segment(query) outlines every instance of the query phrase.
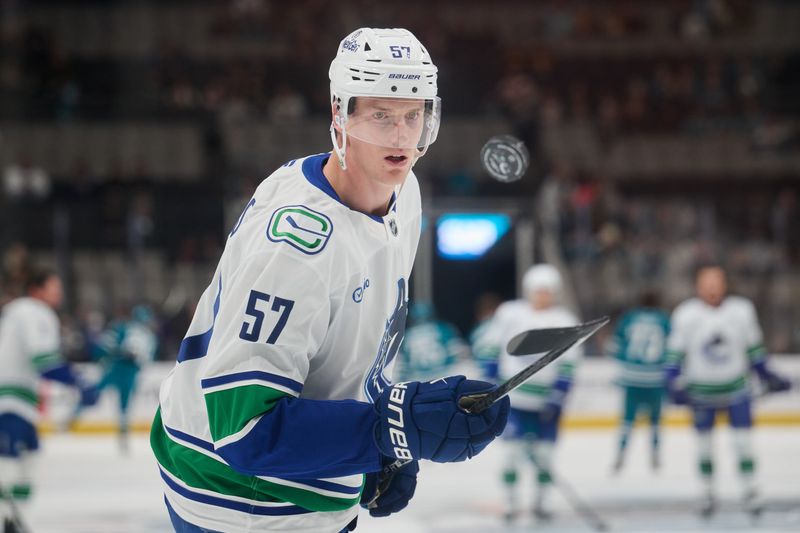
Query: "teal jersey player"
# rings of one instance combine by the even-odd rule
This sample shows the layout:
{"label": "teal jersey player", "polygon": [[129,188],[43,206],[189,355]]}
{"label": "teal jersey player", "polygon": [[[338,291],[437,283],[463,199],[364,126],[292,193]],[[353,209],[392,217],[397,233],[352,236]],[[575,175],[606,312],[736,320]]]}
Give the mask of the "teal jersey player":
{"label": "teal jersey player", "polygon": [[132,311],[130,320],[123,320],[115,322],[102,334],[94,353],[104,367],[104,374],[97,386],[101,390],[108,386],[117,389],[119,397],[120,420],[119,425],[121,449],[127,451],[127,436],[129,427],[128,412],[131,397],[135,388],[137,375],[142,367],[155,358],[158,345],[158,339],[151,326],[153,319],[152,313],[146,306],[137,306]]}
{"label": "teal jersey player", "polygon": [[649,306],[631,310],[620,319],[612,341],[611,354],[619,362],[619,373],[615,382],[623,388],[624,394],[623,413],[620,430],[618,453],[614,468],[616,472],[622,468],[626,448],[637,414],[641,411],[648,413],[651,425],[651,464],[654,469],[659,468],[659,442],[661,407],[665,384],[664,369],[666,357],[666,340],[670,331],[669,317],[661,310]]}
{"label": "teal jersey player", "polygon": [[404,340],[401,346],[401,358],[398,365],[397,371],[400,381],[423,381],[434,380],[450,374],[453,366],[467,358],[470,349],[452,324],[435,318],[432,307],[422,303],[412,305],[410,312],[411,325],[407,328]]}
{"label": "teal jersey player", "polygon": [[664,388],[664,368],[666,357],[666,340],[670,331],[669,318],[667,314],[657,308],[637,308],[627,313],[620,319],[613,338],[611,350],[612,355],[619,361],[620,367],[617,383],[623,387]]}

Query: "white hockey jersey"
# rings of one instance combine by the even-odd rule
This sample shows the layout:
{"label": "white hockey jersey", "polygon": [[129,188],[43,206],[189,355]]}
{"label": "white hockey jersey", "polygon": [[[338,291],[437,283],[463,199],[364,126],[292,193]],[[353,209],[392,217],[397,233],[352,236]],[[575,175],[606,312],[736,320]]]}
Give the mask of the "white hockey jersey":
{"label": "white hockey jersey", "polygon": [[748,299],[737,296],[727,296],[718,307],[710,306],[698,298],[692,298],[680,304],[673,312],[671,320],[672,329],[668,342],[668,363],[682,365],[682,375],[689,395],[698,400],[723,401],[747,392],[747,378],[751,363],[765,356],[761,331],[753,304]]}
{"label": "white hockey jersey", "polygon": [[[187,522],[216,531],[338,532],[356,516],[364,475],[302,481],[241,475],[224,462],[215,449],[244,437],[264,412],[263,403],[274,397],[291,396],[315,400],[358,400],[371,403],[390,382],[393,365],[405,328],[409,278],[419,238],[421,214],[419,186],[411,172],[385,217],[370,216],[350,209],[341,202],[321,171],[330,154],[322,154],[288,162],[261,183],[231,232],[211,283],[201,298],[174,368],[161,387],[160,406],[151,437],[169,503]],[[308,435],[308,439],[325,439],[324,435]]]}
{"label": "white hockey jersey", "polygon": [[10,412],[18,415],[35,424],[38,419],[38,402],[37,387],[40,373],[64,364],[60,354],[60,331],[59,320],[53,309],[40,300],[28,297],[21,297],[4,306],[0,318],[0,412]]}
{"label": "white hockey jersey", "polygon": [[[510,356],[505,349],[508,341],[516,335],[526,330],[570,326],[578,324],[577,318],[564,307],[558,306],[543,310],[534,310],[526,300],[514,300],[501,305],[476,342],[478,349],[485,354],[493,351],[499,354],[498,369],[499,382],[505,381],[540,358],[545,353],[526,356]],[[560,376],[572,378],[575,367],[584,350],[579,346],[569,350],[553,363],[543,368],[523,384],[509,394],[512,407],[519,409],[531,411],[539,410],[543,408],[552,390],[552,386]]]}

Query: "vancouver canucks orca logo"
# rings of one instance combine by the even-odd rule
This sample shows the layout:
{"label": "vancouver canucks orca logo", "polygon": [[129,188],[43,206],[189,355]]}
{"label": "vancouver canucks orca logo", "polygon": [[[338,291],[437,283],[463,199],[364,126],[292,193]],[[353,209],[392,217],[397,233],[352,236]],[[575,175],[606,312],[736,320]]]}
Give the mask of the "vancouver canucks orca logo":
{"label": "vancouver canucks orca logo", "polygon": [[720,333],[715,333],[708,341],[703,344],[702,348],[702,352],[706,358],[715,363],[719,363],[729,358],[729,352],[725,338]]}
{"label": "vancouver canucks orca logo", "polygon": [[395,358],[397,354],[405,333],[406,320],[408,308],[408,300],[406,296],[406,281],[401,277],[396,284],[398,290],[396,303],[393,313],[387,321],[376,358],[364,383],[364,391],[369,401],[374,403],[375,400],[387,386],[391,385],[391,380],[384,375],[384,370]]}

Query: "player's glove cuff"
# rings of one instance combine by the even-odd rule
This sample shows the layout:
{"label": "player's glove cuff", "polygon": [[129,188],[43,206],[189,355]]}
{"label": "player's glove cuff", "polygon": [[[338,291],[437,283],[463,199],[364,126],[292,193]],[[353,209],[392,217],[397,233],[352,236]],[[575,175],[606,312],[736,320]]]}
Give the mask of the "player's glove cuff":
{"label": "player's glove cuff", "polygon": [[414,494],[417,482],[417,475],[419,471],[418,461],[412,461],[391,474],[393,476],[389,485],[375,498],[377,490],[383,480],[383,472],[367,473],[366,478],[360,502],[362,506],[368,508],[371,516],[376,517],[384,517],[397,512],[405,508]]}

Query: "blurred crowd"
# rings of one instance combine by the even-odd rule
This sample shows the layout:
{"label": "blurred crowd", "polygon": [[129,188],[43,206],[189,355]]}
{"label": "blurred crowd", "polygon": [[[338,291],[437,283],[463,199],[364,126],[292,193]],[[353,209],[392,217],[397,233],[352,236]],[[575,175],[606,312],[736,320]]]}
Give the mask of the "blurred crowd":
{"label": "blurred crowd", "polygon": [[[215,46],[232,50],[229,54],[200,57],[178,35],[156,37],[151,52],[143,57],[108,57],[108,50],[75,52],[59,40],[59,31],[28,16],[33,4],[19,0],[3,0],[4,23],[0,28],[0,92],[23,101],[7,98],[2,115],[59,120],[114,117],[161,117],[177,112],[253,115],[273,120],[295,119],[310,114],[327,114],[329,106],[324,74],[338,39],[363,19],[378,25],[412,27],[442,67],[442,97],[449,113],[467,114],[501,105],[527,105],[504,100],[537,95],[549,115],[563,113],[600,121],[608,128],[673,128],[683,116],[697,121],[727,113],[735,116],[764,114],[765,84],[786,65],[787,54],[764,54],[754,50],[693,54],[668,48],[644,58],[637,54],[604,56],[588,49],[586,54],[564,54],[559,45],[577,43],[639,42],[649,36],[689,45],[737,35],[747,37],[754,23],[753,3],[739,0],[669,1],[659,8],[631,1],[609,2],[601,6],[560,0],[533,2],[528,6],[470,3],[465,7],[456,2],[406,3],[406,8],[378,6],[363,0],[335,3],[313,0],[280,4],[263,0],[234,0],[216,5],[208,15],[197,22],[200,34]],[[520,95],[511,86],[522,71],[535,79],[538,90]],[[525,9],[523,20],[498,20],[491,13]],[[137,3],[120,1],[102,3],[122,6]],[[192,2],[174,2],[179,5],[192,10]],[[260,46],[261,53],[252,52],[253,44]],[[503,80],[500,90],[492,80]],[[155,15],[160,4],[152,3]]]}

